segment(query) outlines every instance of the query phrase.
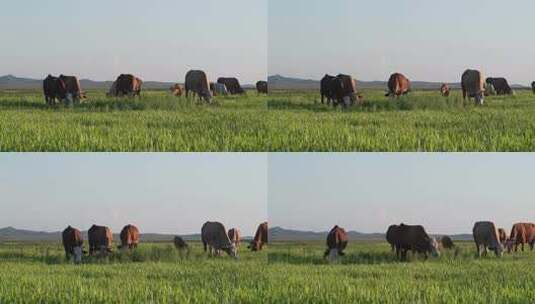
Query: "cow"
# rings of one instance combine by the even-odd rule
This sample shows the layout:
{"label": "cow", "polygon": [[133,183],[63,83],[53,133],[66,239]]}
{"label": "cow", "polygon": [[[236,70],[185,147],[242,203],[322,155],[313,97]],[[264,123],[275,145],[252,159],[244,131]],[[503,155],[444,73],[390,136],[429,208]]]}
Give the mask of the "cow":
{"label": "cow", "polygon": [[332,105],[336,106],[341,103],[345,108],[356,103],[356,102],[360,104],[362,96],[357,95],[356,81],[350,75],[338,74],[331,82],[331,89],[330,89],[335,101]]}
{"label": "cow", "polygon": [[143,81],[139,78],[131,74],[122,74],[118,76],[118,77],[115,83],[115,89],[114,96],[119,97],[127,96],[132,97],[136,96],[140,97]]}
{"label": "cow", "polygon": [[346,247],[348,243],[348,239],[346,231],[342,228],[336,225],[330,230],[327,236],[326,242],[327,248],[324,254],[324,258],[329,257],[329,260],[334,260],[339,256],[343,256],[345,255],[343,251]]}
{"label": "cow", "polygon": [[176,249],[181,250],[188,250],[189,247],[187,243],[179,236],[175,236],[174,239],[174,245]]}
{"label": "cow", "polygon": [[258,226],[253,240],[250,243],[248,247],[252,251],[261,251],[264,245],[268,243],[268,224],[267,222],[263,222]]}
{"label": "cow", "polygon": [[224,84],[218,83],[210,83],[210,91],[212,92],[213,96],[225,96],[229,95],[229,93],[226,86]]}
{"label": "cow", "polygon": [[170,87],[170,89],[171,93],[175,96],[177,97],[181,97],[183,94],[184,90],[183,86],[179,85],[180,84],[176,84]]}
{"label": "cow", "polygon": [[65,85],[67,98],[68,101],[74,103],[79,103],[81,99],[85,98],[85,96],[81,89],[81,87],[78,78],[74,76],[70,76],[60,75],[58,79],[62,80]]}
{"label": "cow", "polygon": [[238,228],[232,228],[228,230],[228,236],[232,244],[233,243],[235,246],[237,251],[239,247],[241,240],[241,234]]}
{"label": "cow", "polygon": [[502,245],[503,246],[505,247],[506,246],[506,242],[508,238],[507,234],[504,228],[499,228],[498,231],[499,240]]}
{"label": "cow", "polygon": [[474,98],[476,105],[481,105],[484,103],[485,87],[484,76],[480,71],[468,69],[462,74],[461,81],[461,85],[463,97],[463,100],[466,100],[466,98]]}
{"label": "cow", "polygon": [[535,82],[534,80],[531,84],[532,91],[535,95]]}
{"label": "cow", "polygon": [[132,249],[137,248],[140,239],[140,235],[139,231],[137,227],[131,224],[127,225],[121,230],[120,235],[121,245],[118,246],[118,249]]}
{"label": "cow", "polygon": [[487,221],[483,221],[474,223],[473,231],[474,243],[475,241],[478,256],[481,257],[484,252],[486,256],[488,249],[493,250],[497,257],[501,257],[503,254],[503,247],[499,240],[498,230],[496,228],[493,222]]}
{"label": "cow", "polygon": [[204,71],[196,70],[191,70],[186,73],[185,82],[185,87],[186,97],[189,97],[189,92],[192,92],[193,94],[198,96],[199,100],[203,99],[207,102],[210,103],[212,96],[209,85],[208,79]]}
{"label": "cow", "polygon": [[450,93],[450,89],[448,85],[444,83],[441,86],[440,91],[442,96],[445,97],[449,97]]}
{"label": "cow", "polygon": [[92,225],[88,231],[89,253],[91,256],[96,252],[100,252],[101,256],[111,252],[111,248],[113,239],[113,235],[111,231],[108,227],[102,226]]}
{"label": "cow", "polygon": [[409,93],[411,89],[411,85],[410,80],[400,73],[395,73],[390,76],[390,77],[387,84],[387,93],[384,95],[387,97],[400,97],[401,95],[405,95]]}
{"label": "cow", "polygon": [[245,92],[241,86],[237,78],[232,77],[228,78],[224,77],[221,77],[217,79],[217,83],[225,85],[231,95],[245,94]]}
{"label": "cow", "polygon": [[49,74],[43,81],[43,89],[45,100],[48,105],[55,105],[57,99],[60,102],[65,101],[67,97],[67,92],[65,84],[60,78],[53,76]]}
{"label": "cow", "polygon": [[442,238],[440,240],[441,247],[444,249],[451,249],[455,248],[455,245],[452,240],[449,236],[442,236]]}
{"label": "cow", "polygon": [[337,77],[326,74],[321,80],[320,83],[320,87],[321,101],[322,105],[326,99],[327,104],[330,104],[334,99],[334,95],[331,89],[332,85],[331,86],[332,81]]}
{"label": "cow", "polygon": [[258,81],[256,84],[257,93],[260,94],[268,94],[268,82],[266,81]]}
{"label": "cow", "polygon": [[521,250],[524,251],[524,244],[529,244],[531,250],[533,250],[535,241],[535,224],[531,223],[517,223],[512,226],[511,232],[507,241],[506,242],[507,252],[510,253],[514,249],[515,252],[517,252],[519,244],[521,246]]}
{"label": "cow", "polygon": [[505,78],[498,78],[488,77],[485,81],[486,85],[491,87],[493,88],[496,95],[512,95],[513,91]]}
{"label": "cow", "polygon": [[234,244],[230,240],[225,229],[224,225],[218,222],[210,222],[208,221],[202,226],[201,231],[201,237],[204,249],[205,252],[209,251],[210,256],[219,255],[221,250],[225,252],[232,257],[237,258],[236,248]]}
{"label": "cow", "polygon": [[62,241],[66,256],[67,261],[72,257],[74,258],[74,263],[78,264],[82,262],[83,246],[83,238],[81,233],[78,229],[74,228],[69,225],[62,233]]}
{"label": "cow", "polygon": [[440,255],[437,241],[433,238],[429,237],[424,228],[419,225],[407,225],[402,223],[398,227],[395,226],[391,232],[391,238],[394,244],[397,258],[401,260],[407,260],[407,252],[410,250],[417,253],[423,254],[426,260],[428,257],[428,253],[435,257]]}

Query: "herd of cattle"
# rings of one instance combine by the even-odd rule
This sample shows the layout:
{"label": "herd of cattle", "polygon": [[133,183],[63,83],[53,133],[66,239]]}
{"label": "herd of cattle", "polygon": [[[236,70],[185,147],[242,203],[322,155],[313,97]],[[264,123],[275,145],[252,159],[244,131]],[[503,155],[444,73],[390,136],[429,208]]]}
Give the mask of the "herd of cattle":
{"label": "herd of cattle", "polygon": [[[219,255],[224,252],[237,259],[241,238],[240,232],[236,227],[227,231],[222,223],[216,222],[206,222],[201,229],[201,238],[205,252],[209,252],[210,256]],[[89,254],[91,256],[97,255],[102,257],[112,252],[113,233],[108,227],[93,225],[87,232],[88,236]],[[62,233],[62,241],[67,260],[73,259],[75,263],[81,263],[83,255],[88,253],[83,248],[84,243],[81,231],[75,228],[68,226]],[[133,225],[126,225],[121,231],[119,236],[121,244],[117,248],[126,250],[136,248],[140,241],[140,233],[138,228]],[[258,227],[254,237],[248,247],[251,251],[260,251],[268,242],[268,226],[267,222],[263,222]],[[179,250],[187,250],[188,246],[184,239],[179,236],[174,236],[174,245]]]}
{"label": "herd of cattle", "polygon": [[[517,223],[513,225],[509,237],[503,228],[497,228],[493,222],[487,221],[475,222],[472,232],[478,255],[487,254],[488,250],[493,251],[497,257],[502,256],[505,248],[509,254],[513,249],[516,253],[520,245],[522,252],[526,243],[533,250],[535,242],[535,224],[531,223]],[[423,226],[417,225],[408,225],[402,224],[389,226],[386,235],[386,239],[398,259],[402,260],[406,260],[408,250],[414,253],[423,254],[427,260],[428,254],[439,257],[441,248],[447,250],[456,247],[450,237],[444,236],[438,241],[427,234]],[[328,234],[326,243],[328,247],[323,256],[332,259],[344,255],[343,250],[347,247],[348,241],[348,237],[346,231],[342,228],[338,226],[334,226]]]}
{"label": "herd of cattle", "polygon": [[[468,69],[461,75],[461,86],[463,99],[470,98],[474,98],[477,105],[483,104],[484,100],[484,96],[493,95],[512,95],[514,93],[506,79],[502,77],[491,77],[485,78],[480,71]],[[335,77],[327,74],[320,80],[320,85],[321,103],[333,104],[335,107],[340,104],[345,107],[356,104],[361,104],[364,100],[363,96],[358,93],[356,80],[348,75],[340,74]],[[401,73],[394,73],[390,77],[387,83],[387,90],[386,97],[398,97],[408,94],[411,90],[411,81]],[[445,83],[440,86],[440,92],[442,96],[447,97],[450,95],[450,87]],[[535,94],[535,81],[531,84],[533,93]]]}
{"label": "herd of cattle", "polygon": [[[202,100],[209,102],[213,96],[224,95],[233,95],[246,94],[245,90],[241,86],[237,78],[231,77],[230,78],[222,77],[218,78],[216,83],[210,83],[205,72],[200,70],[192,70],[187,72],[184,86],[177,84],[173,85],[170,89],[171,93],[178,97],[184,94],[188,98],[190,93]],[[79,103],[82,99],[86,98],[86,94],[82,90],[79,80],[76,76],[69,76],[61,75],[57,77],[49,75],[43,80],[43,89],[46,103],[50,105],[55,105],[56,101],[68,104]],[[140,96],[143,82],[140,78],[130,74],[120,74],[112,84],[106,95],[109,97],[131,97]],[[255,84],[258,94],[268,94],[268,85],[267,81],[259,81]]]}

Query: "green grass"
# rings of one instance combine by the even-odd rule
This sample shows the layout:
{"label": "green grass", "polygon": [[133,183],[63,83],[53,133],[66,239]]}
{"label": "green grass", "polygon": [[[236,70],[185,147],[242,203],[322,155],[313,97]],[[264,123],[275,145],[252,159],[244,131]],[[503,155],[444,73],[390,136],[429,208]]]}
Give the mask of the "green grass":
{"label": "green grass", "polygon": [[66,261],[60,243],[6,243],[0,246],[0,303],[260,303],[265,296],[267,284],[265,277],[265,269],[267,265],[267,252],[251,253],[245,246],[241,247],[238,261],[227,256],[210,258],[205,255],[199,243],[193,243],[189,254],[181,254],[169,243],[144,243],[131,253],[114,253],[107,259],[85,259],[83,265],[74,265]]}
{"label": "green grass", "polygon": [[533,264],[535,252],[516,253],[499,259],[491,255],[480,259],[475,257],[475,247],[472,242],[460,243],[457,253],[453,251],[445,252],[438,258],[429,258],[426,262],[420,257],[412,257],[409,262],[400,263],[394,259],[389,246],[384,242],[350,242],[346,251],[346,256],[337,262],[330,264],[321,257],[325,248],[324,242],[309,242],[305,243],[279,243],[271,245],[269,255],[270,288],[276,291],[272,299],[276,302],[283,302],[291,298],[293,303],[525,303],[532,302],[535,297],[535,274]]}
{"label": "green grass", "polygon": [[319,94],[315,92],[275,92],[266,97],[250,91],[247,96],[233,97],[218,97],[214,105],[205,105],[183,98],[176,98],[164,91],[145,91],[141,100],[106,98],[103,91],[90,91],[88,102],[71,108],[60,106],[53,108],[45,106],[41,91],[5,91],[0,93],[0,151],[175,151],[180,152],[223,151],[535,151],[535,96],[529,91],[518,91],[516,96],[488,97],[484,106],[476,107],[470,102],[464,103],[458,91],[453,91],[449,98],[444,98],[434,91],[416,91],[398,100],[387,99],[381,90],[363,90],[365,104],[347,110],[335,109],[319,103]]}

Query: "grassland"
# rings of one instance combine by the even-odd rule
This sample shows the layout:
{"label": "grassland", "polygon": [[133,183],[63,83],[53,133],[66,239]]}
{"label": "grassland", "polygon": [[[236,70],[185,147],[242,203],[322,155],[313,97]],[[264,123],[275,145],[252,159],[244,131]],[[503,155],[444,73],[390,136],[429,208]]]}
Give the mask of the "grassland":
{"label": "grassland", "polygon": [[223,151],[469,151],[535,151],[535,95],[528,91],[518,91],[515,96],[499,97],[488,97],[484,106],[476,107],[471,103],[464,103],[458,91],[454,91],[449,98],[443,98],[436,92],[416,91],[398,100],[384,98],[382,90],[362,90],[365,100],[364,105],[346,110],[321,105],[317,92],[274,92],[267,96],[259,96],[251,90],[246,97],[218,97],[214,105],[203,105],[184,98],[176,98],[164,91],[145,91],[141,99],[134,100],[106,98],[103,91],[89,91],[87,103],[72,107],[59,106],[52,108],[45,106],[41,91],[0,91],[0,151],[172,151],[176,152]]}
{"label": "grassland", "polygon": [[277,243],[271,245],[269,255],[270,288],[276,291],[275,302],[284,302],[284,299],[291,299],[295,303],[525,303],[532,302],[535,297],[535,274],[533,264],[535,252],[516,253],[499,259],[492,255],[479,259],[475,257],[475,247],[472,242],[460,243],[457,252],[453,251],[443,252],[440,258],[429,258],[426,262],[420,257],[412,257],[409,262],[400,263],[394,259],[389,246],[384,242],[350,242],[345,256],[336,263],[330,264],[321,257],[325,248],[323,242],[309,242],[307,243]]}
{"label": "grassland", "polygon": [[5,243],[0,246],[0,303],[261,303],[268,292],[266,276],[267,252],[253,253],[242,246],[238,260],[227,257],[208,258],[202,251],[201,245],[195,242],[189,254],[181,254],[169,244],[157,243],[143,243],[131,254],[114,253],[108,259],[85,259],[83,265],[74,265],[66,261],[60,243]]}

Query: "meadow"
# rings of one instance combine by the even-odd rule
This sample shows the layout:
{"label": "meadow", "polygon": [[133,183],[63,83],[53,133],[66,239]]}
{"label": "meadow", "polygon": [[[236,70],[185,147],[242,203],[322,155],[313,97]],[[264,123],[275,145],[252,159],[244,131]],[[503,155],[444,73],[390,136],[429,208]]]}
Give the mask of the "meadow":
{"label": "meadow", "polygon": [[227,256],[210,258],[205,255],[199,242],[189,242],[191,247],[190,253],[181,253],[174,248],[171,243],[143,243],[131,253],[114,252],[107,259],[85,258],[82,265],[74,265],[66,260],[60,242],[20,243],[6,243],[0,244],[0,303],[261,303],[268,291],[265,272],[267,264],[267,252],[254,253],[247,250],[246,244],[242,243],[237,261]]}
{"label": "meadow", "polygon": [[471,102],[463,102],[459,91],[453,91],[449,98],[444,98],[435,91],[416,91],[397,100],[386,99],[382,90],[362,90],[365,100],[363,105],[344,110],[319,103],[319,94],[313,91],[299,92],[276,91],[267,96],[251,91],[245,96],[217,97],[213,105],[199,104],[191,99],[177,98],[165,91],[144,91],[138,100],[107,98],[104,91],[89,91],[87,102],[72,107],[58,106],[52,108],[45,106],[41,91],[0,91],[0,151],[74,151],[166,151],[170,152],[301,151],[428,151],[432,152],[481,151],[535,151],[535,94],[526,90],[518,90],[515,96],[489,96],[484,106],[477,107]]}
{"label": "meadow", "polygon": [[325,249],[325,242],[292,242],[271,244],[268,257],[271,289],[276,290],[275,302],[284,302],[284,299],[292,299],[291,303],[525,303],[533,301],[535,297],[535,275],[533,264],[535,253],[530,251],[506,254],[501,258],[496,258],[493,254],[483,258],[476,258],[475,245],[471,242],[457,242],[458,250],[442,251],[441,257],[425,260],[421,257],[411,256],[408,262],[399,262],[395,260],[387,243],[380,241],[356,241],[350,243],[345,251],[346,255],[334,263],[329,263],[321,257]]}

